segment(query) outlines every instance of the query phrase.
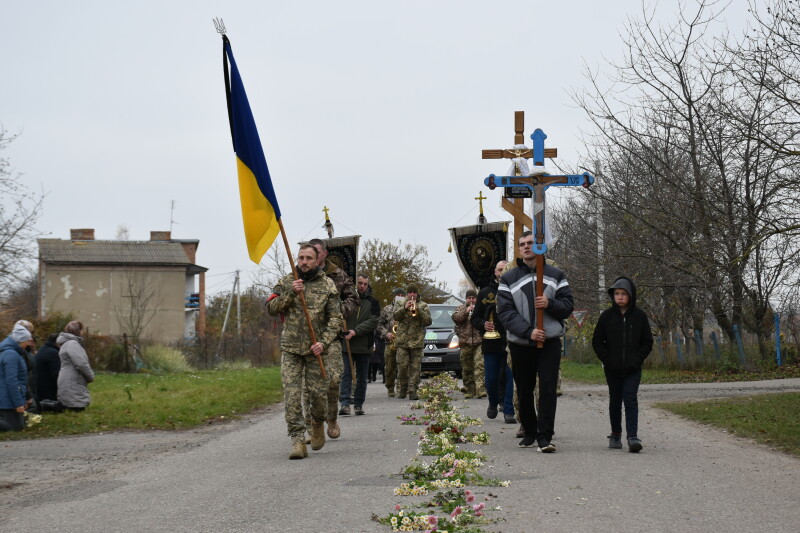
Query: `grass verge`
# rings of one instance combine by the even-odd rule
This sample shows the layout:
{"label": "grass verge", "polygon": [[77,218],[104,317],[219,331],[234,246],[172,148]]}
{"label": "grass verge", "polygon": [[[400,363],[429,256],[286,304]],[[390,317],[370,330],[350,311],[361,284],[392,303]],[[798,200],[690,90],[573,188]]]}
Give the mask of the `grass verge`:
{"label": "grass verge", "polygon": [[[756,381],[800,377],[800,365],[785,365],[779,368],[755,372],[717,373],[711,371],[691,370],[674,370],[659,368],[644,368],[641,384],[688,383],[708,383],[723,382]],[[578,363],[564,359],[561,364],[562,378],[592,384],[606,384],[605,377],[600,363]]]}
{"label": "grass verge", "polygon": [[796,416],[800,409],[800,393],[780,393],[736,398],[708,400],[686,403],[659,403],[654,406],[665,409],[684,417],[703,423],[726,429],[737,436],[746,437],[800,457],[800,419]]}
{"label": "grass verge", "polygon": [[19,432],[0,432],[0,441],[51,437],[118,430],[186,429],[211,421],[237,417],[250,411],[282,400],[280,370],[277,366],[253,369],[219,370],[164,374],[99,374],[90,387],[92,404],[84,412],[43,413],[43,422]]}

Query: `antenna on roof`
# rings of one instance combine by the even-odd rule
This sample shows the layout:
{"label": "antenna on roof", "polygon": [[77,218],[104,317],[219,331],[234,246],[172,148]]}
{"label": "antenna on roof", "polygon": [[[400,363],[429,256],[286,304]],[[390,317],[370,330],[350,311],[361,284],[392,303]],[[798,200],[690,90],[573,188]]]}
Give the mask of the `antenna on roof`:
{"label": "antenna on roof", "polygon": [[178,223],[174,221],[174,216],[175,204],[176,204],[175,200],[171,200],[170,217],[170,233],[172,232],[173,228],[174,225]]}

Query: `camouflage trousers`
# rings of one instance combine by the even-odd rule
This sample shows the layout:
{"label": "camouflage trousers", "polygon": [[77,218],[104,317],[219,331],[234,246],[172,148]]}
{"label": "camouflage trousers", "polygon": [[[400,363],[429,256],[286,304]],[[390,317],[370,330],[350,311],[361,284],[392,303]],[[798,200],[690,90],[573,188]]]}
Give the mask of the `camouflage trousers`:
{"label": "camouflage trousers", "polygon": [[[324,357],[324,364],[328,379],[326,386],[326,396],[327,400],[326,409],[325,420],[336,420],[338,416],[338,402],[340,382],[344,367],[342,356],[342,349],[341,344],[338,340],[330,345]],[[302,405],[307,425],[310,429],[312,416],[309,407],[309,392],[307,387],[303,387]]]}
{"label": "camouflage trousers", "polygon": [[[284,396],[285,416],[288,428],[288,435],[293,438],[302,436],[308,427],[310,431],[311,420],[323,421],[325,416],[327,404],[327,382],[322,377],[320,368],[316,357],[312,355],[300,355],[282,351],[281,358],[281,376]],[[307,395],[307,406],[303,406],[302,396]],[[323,360],[327,367],[327,355],[323,355]],[[304,411],[309,417],[304,417]]]}
{"label": "camouflage trousers", "polygon": [[471,346],[460,346],[460,357],[463,383],[466,390],[466,394],[477,398],[486,395],[484,369],[484,362],[482,352],[481,345],[475,345]]}
{"label": "camouflage trousers", "polygon": [[420,379],[422,352],[422,348],[408,348],[398,346],[396,355],[397,363],[397,392],[400,397],[406,394],[416,394]]}
{"label": "camouflage trousers", "polygon": [[384,354],[385,359],[384,374],[385,385],[388,391],[394,391],[397,371],[397,353],[396,346],[392,343],[387,343],[387,344]]}

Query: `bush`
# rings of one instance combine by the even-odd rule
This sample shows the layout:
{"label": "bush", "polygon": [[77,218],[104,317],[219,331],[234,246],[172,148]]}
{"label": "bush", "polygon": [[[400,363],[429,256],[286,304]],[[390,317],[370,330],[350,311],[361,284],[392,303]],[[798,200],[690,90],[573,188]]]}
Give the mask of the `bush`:
{"label": "bush", "polygon": [[145,368],[158,372],[188,372],[194,370],[180,350],[160,345],[151,345],[146,347],[142,350],[141,355]]}

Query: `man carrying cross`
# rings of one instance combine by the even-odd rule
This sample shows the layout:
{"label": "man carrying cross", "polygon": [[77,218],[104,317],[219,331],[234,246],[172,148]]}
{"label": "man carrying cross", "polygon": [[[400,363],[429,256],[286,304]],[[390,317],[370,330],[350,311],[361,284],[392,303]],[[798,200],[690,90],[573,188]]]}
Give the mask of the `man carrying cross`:
{"label": "man carrying cross", "polygon": [[[552,441],[557,400],[556,392],[561,352],[561,338],[566,331],[564,322],[574,310],[572,291],[563,272],[554,266],[546,264],[540,273],[536,267],[537,262],[532,231],[525,231],[518,241],[521,258],[516,260],[518,266],[502,276],[497,291],[497,315],[506,331],[512,363],[512,370],[518,393],[519,403],[519,415],[525,434],[519,444],[520,447],[532,447],[535,443],[539,452],[551,453],[556,451]],[[538,417],[534,403],[534,391],[537,375],[540,389],[540,403]],[[543,294],[537,297],[535,288],[537,281],[544,284]],[[537,318],[543,315],[543,327],[537,327]]]}

